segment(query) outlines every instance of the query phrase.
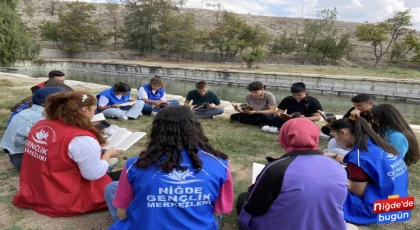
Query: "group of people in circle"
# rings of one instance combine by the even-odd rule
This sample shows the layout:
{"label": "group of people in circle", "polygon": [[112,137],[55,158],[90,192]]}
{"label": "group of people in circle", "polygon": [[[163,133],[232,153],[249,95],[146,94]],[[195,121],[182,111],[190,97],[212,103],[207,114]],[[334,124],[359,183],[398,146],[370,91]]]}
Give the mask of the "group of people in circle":
{"label": "group of people in circle", "polygon": [[[16,206],[31,209],[41,214],[53,217],[74,216],[89,212],[108,209],[114,221],[110,229],[219,229],[224,215],[232,211],[235,199],[229,154],[220,150],[211,144],[200,122],[199,118],[211,118],[224,112],[218,97],[204,81],[197,82],[196,88],[188,93],[183,107],[177,100],[167,100],[163,80],[159,77],[153,77],[148,84],[139,87],[137,100],[131,100],[131,86],[121,82],[95,96],[83,91],[75,91],[63,83],[65,75],[60,71],[51,71],[49,80],[31,88],[34,94],[13,106],[11,118],[0,144],[14,166],[20,170],[20,187],[12,202]],[[236,113],[230,116],[230,121],[253,125],[257,125],[279,134],[277,139],[286,154],[266,157],[267,163],[254,184],[237,196],[236,205],[241,229],[347,229],[347,223],[364,225],[376,223],[376,216],[373,212],[373,202],[386,199],[391,195],[408,196],[409,175],[406,167],[417,162],[420,157],[419,145],[415,135],[404,117],[392,104],[373,105],[371,95],[359,94],[352,98],[353,107],[344,117],[322,127],[321,131],[330,137],[328,149],[321,151],[319,145],[320,129],[314,121],[321,120],[322,105],[315,97],[309,96],[304,83],[298,82],[291,86],[291,96],[284,98],[277,107],[274,95],[266,90],[261,82],[256,81],[249,84],[245,102],[254,110],[243,110],[235,104]],[[121,155],[115,148],[102,149],[106,141],[103,134],[111,131],[112,125],[105,121],[94,123],[90,121],[96,112],[101,112],[107,117],[125,121],[149,114],[154,116],[147,144],[142,152],[126,161],[122,170],[111,170],[110,160]],[[294,119],[283,119],[285,114],[300,113]]]}

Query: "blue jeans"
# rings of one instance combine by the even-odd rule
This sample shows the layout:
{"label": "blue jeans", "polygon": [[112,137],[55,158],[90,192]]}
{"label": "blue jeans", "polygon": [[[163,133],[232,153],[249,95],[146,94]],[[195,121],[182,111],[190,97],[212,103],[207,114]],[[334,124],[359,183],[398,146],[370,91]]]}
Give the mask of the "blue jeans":
{"label": "blue jeans", "polygon": [[123,110],[119,108],[109,108],[104,110],[103,113],[105,117],[110,118],[116,118],[124,116],[126,116],[130,118],[137,119],[141,114],[145,103],[141,100],[138,100],[131,108],[127,110]]}
{"label": "blue jeans", "polygon": [[[151,114],[153,112],[158,112],[163,108],[152,108],[154,105],[155,104],[145,103],[143,108],[142,113],[147,114]],[[179,101],[177,100],[168,100],[170,101],[165,101],[170,105],[179,105]]]}
{"label": "blue jeans", "polygon": [[112,203],[114,199],[118,185],[118,181],[116,181],[109,183],[105,188],[104,196],[107,204],[107,205],[112,217],[113,217],[114,223],[118,221],[119,221],[119,219],[117,215],[117,209]]}
{"label": "blue jeans", "polygon": [[[116,181],[109,183],[105,188],[104,196],[107,204],[107,205],[112,217],[113,217],[114,223],[118,221],[119,221],[119,219],[117,213],[117,209],[112,203],[114,199],[118,185],[118,181]],[[221,214],[217,215],[219,216],[215,216],[215,223],[217,227],[219,230],[222,222],[223,215]]]}

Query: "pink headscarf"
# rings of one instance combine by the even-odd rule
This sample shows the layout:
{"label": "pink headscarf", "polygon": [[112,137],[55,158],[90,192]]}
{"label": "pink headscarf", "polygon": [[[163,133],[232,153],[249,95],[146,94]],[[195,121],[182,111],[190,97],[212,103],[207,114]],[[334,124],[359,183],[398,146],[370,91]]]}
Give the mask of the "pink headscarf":
{"label": "pink headscarf", "polygon": [[313,122],[305,118],[295,118],[286,122],[281,128],[279,134],[278,140],[283,149],[288,153],[300,150],[319,150],[318,144],[319,142],[319,135],[320,135],[318,126]]}

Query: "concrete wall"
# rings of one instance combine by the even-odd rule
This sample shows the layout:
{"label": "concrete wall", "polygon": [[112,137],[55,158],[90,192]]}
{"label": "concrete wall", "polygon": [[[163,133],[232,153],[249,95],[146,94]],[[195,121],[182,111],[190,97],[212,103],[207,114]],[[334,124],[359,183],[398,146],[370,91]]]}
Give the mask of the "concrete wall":
{"label": "concrete wall", "polygon": [[417,103],[420,103],[420,81],[414,80],[400,80],[345,76],[331,76],[312,74],[300,74],[266,73],[246,71],[234,71],[211,69],[178,68],[147,65],[120,64],[112,63],[82,62],[44,61],[36,66],[34,64],[31,68],[65,69],[89,72],[100,72],[100,73],[143,76],[150,76],[159,75],[165,78],[184,81],[191,81],[204,80],[210,83],[230,85],[241,87],[247,86],[250,82],[258,80],[264,83],[268,89],[289,89],[292,83],[303,81],[311,93],[330,94],[340,96],[353,96],[358,93],[367,93],[371,94],[376,98],[388,100],[398,100]]}
{"label": "concrete wall", "polygon": [[40,54],[40,58],[66,58],[87,59],[126,59],[122,54],[118,53],[114,54],[115,53],[99,52],[87,51],[79,52],[72,54],[71,54],[59,49],[51,49],[43,48]]}

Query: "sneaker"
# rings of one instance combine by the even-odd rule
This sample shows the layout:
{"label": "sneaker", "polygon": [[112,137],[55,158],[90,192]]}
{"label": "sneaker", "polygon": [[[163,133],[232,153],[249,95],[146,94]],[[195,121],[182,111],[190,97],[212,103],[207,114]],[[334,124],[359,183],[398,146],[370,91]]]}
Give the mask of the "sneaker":
{"label": "sneaker", "polygon": [[118,158],[110,158],[108,162],[109,162],[109,166],[113,166],[118,163],[119,159],[118,161]]}
{"label": "sneaker", "polygon": [[263,126],[262,129],[263,131],[273,133],[279,133],[279,131],[277,127],[271,126],[265,125],[267,126]]}
{"label": "sneaker", "polygon": [[152,113],[151,111],[151,116],[153,116],[153,117],[157,115],[155,114],[159,113],[154,111]]}
{"label": "sneaker", "polygon": [[271,127],[267,125],[262,127],[262,131],[269,132],[270,132],[270,129]]}
{"label": "sneaker", "polygon": [[128,119],[128,117],[126,116],[123,116],[116,118],[120,121],[127,121]]}

